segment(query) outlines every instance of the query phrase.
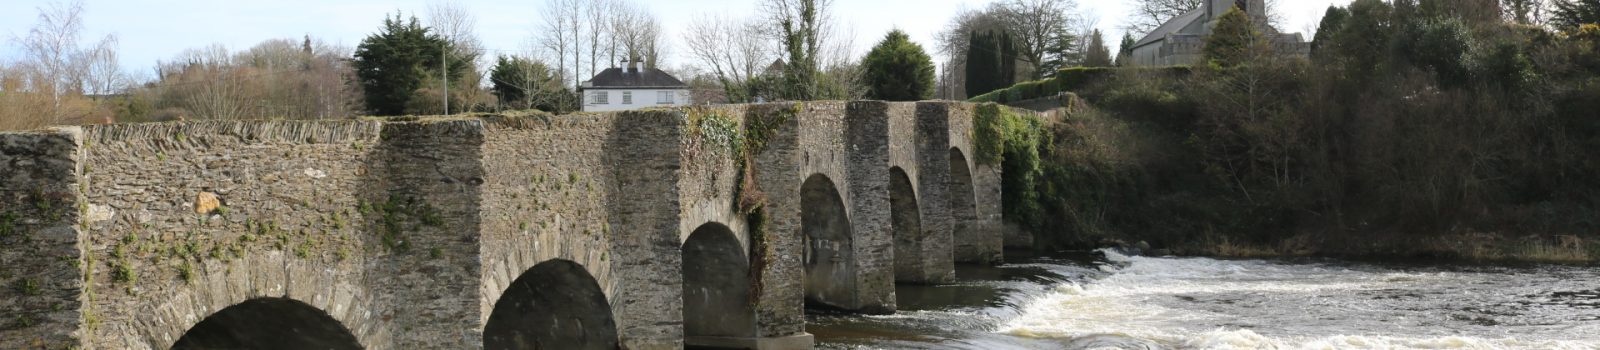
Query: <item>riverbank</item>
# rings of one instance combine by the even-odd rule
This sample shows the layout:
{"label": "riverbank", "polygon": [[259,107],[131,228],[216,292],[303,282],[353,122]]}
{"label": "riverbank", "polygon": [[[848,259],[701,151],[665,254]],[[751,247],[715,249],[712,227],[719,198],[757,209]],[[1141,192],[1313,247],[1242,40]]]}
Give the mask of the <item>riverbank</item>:
{"label": "riverbank", "polygon": [[1102,240],[1098,246],[1126,248],[1148,248],[1144,251],[1181,256],[1231,258],[1300,258],[1309,257],[1334,258],[1355,261],[1387,261],[1424,259],[1439,263],[1499,264],[1527,264],[1600,265],[1600,241],[1571,235],[1529,235],[1517,236],[1493,233],[1467,233],[1423,236],[1412,236],[1390,233],[1366,233],[1343,232],[1336,234],[1304,233],[1266,243],[1243,242],[1225,237],[1208,237],[1189,243],[1181,243],[1163,247],[1130,242],[1144,242],[1135,240]]}

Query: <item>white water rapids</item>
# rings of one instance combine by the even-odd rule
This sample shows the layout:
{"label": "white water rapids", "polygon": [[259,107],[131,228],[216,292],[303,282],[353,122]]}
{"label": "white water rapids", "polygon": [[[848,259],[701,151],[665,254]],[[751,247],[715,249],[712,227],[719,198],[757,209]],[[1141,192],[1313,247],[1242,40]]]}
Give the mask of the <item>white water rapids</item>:
{"label": "white water rapids", "polygon": [[869,317],[836,317],[834,328],[873,329],[854,340],[831,341],[826,334],[818,334],[825,348],[1034,349],[1508,349],[1600,350],[1600,270],[1592,267],[1440,267],[1377,265],[1323,261],[1301,262],[1134,257],[1104,251],[1106,258],[1094,266],[1048,263],[1014,265],[1001,268],[1033,268],[1053,277],[968,281],[967,289],[979,284],[999,291],[991,305],[904,311],[898,315]]}

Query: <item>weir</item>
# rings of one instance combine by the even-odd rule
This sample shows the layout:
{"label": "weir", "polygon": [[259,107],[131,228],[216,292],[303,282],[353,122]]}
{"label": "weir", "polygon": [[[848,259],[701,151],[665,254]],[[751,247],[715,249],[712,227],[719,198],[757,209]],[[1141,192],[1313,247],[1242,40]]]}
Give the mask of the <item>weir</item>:
{"label": "weir", "polygon": [[[66,127],[34,132],[0,133],[0,307],[0,348],[172,349],[247,344],[382,349],[532,348],[683,349],[686,345],[768,349],[810,349],[804,314],[809,307],[882,314],[896,311],[894,284],[953,282],[956,262],[998,263],[1002,252],[999,168],[973,162],[973,105],[944,102],[897,103],[862,101],[761,104],[550,116],[541,114],[327,121],[194,122]],[[241,325],[256,321],[266,326],[241,331]]]}

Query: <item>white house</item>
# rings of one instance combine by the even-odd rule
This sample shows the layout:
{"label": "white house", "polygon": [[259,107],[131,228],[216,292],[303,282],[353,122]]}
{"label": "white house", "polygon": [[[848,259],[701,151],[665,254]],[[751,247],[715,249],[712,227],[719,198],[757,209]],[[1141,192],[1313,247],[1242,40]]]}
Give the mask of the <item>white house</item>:
{"label": "white house", "polygon": [[[1206,39],[1211,33],[1219,18],[1234,7],[1239,7],[1251,17],[1254,23],[1266,23],[1266,8],[1263,0],[1206,0],[1201,7],[1179,16],[1175,17],[1157,28],[1135,43],[1132,50],[1132,64],[1143,66],[1193,65],[1201,60]],[[1310,46],[1300,33],[1283,34],[1263,24],[1262,31],[1280,54],[1305,56],[1309,54]]]}
{"label": "white house", "polygon": [[644,62],[624,62],[622,68],[609,68],[596,75],[591,79],[581,84],[580,92],[583,97],[583,111],[588,112],[620,111],[654,107],[679,106],[692,104],[689,86],[676,78],[658,69],[645,67]]}

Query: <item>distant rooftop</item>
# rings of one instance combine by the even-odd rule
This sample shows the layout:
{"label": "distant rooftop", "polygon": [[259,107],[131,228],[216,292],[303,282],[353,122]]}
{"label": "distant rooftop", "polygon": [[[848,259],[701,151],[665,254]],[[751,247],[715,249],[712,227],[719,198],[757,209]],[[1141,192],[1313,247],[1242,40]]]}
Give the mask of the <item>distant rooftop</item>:
{"label": "distant rooftop", "polygon": [[609,68],[601,72],[582,85],[584,90],[593,89],[687,89],[688,85],[680,80],[665,72],[654,68],[644,68],[631,67],[627,68]]}

